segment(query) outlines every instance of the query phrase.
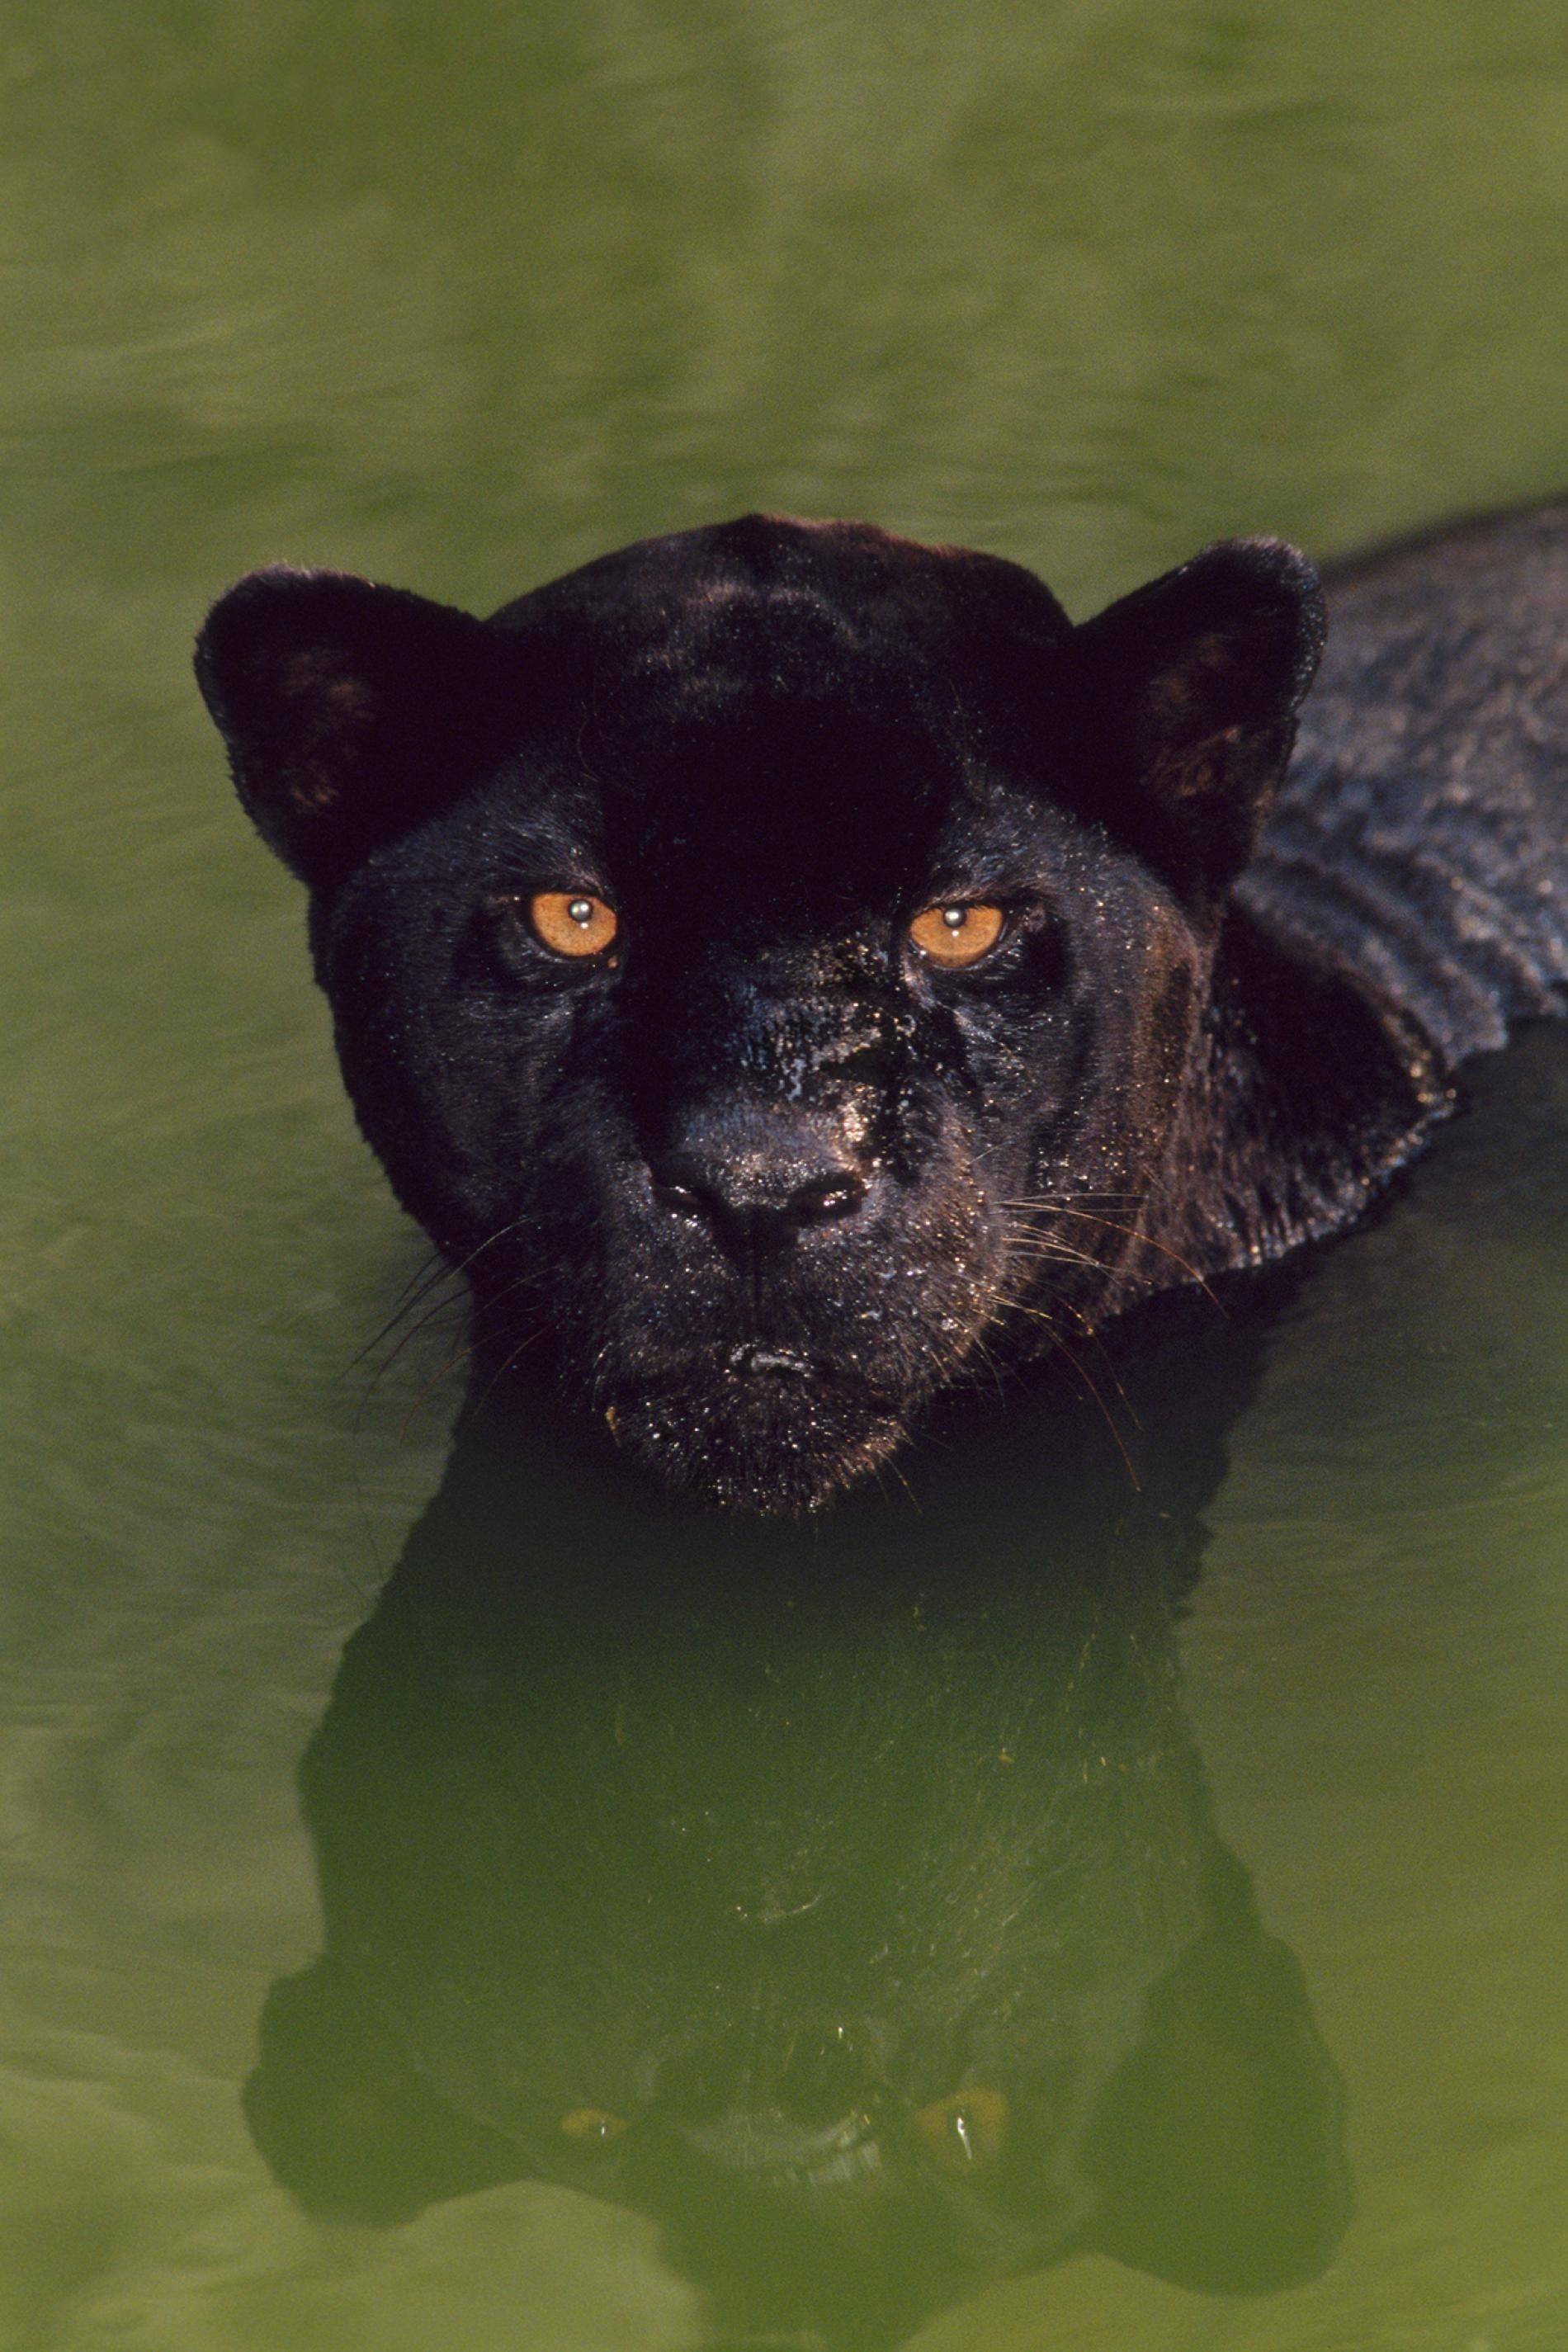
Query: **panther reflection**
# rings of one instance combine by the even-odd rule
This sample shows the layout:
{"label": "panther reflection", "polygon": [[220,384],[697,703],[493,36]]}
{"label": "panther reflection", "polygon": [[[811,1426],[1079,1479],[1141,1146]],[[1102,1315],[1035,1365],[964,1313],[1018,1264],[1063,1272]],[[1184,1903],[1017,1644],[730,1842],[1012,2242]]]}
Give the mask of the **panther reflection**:
{"label": "panther reflection", "polygon": [[1181,1706],[1174,1637],[1229,1424],[1255,1376],[1257,1337],[1236,1328],[1134,1350],[1129,1368],[1098,1365],[1141,1484],[1099,1412],[1047,1397],[916,1458],[917,1507],[850,1502],[826,1528],[758,1528],[650,1508],[647,1486],[573,1460],[559,1432],[525,1441],[472,1422],[374,1616],[352,1642],[302,1775],[325,1911],[324,1956],[270,1993],[247,2108],[279,2179],[313,2212],[393,2224],[434,2200],[509,2179],[563,2182],[656,2216],[671,2262],[702,2289],[720,2338],[874,2352],[989,2281],[1097,2250],[1197,2290],[1263,2293],[1316,2273],[1348,2215],[1340,2088],[1290,1952],[1261,1927],[1245,1870],[1219,1840]]}

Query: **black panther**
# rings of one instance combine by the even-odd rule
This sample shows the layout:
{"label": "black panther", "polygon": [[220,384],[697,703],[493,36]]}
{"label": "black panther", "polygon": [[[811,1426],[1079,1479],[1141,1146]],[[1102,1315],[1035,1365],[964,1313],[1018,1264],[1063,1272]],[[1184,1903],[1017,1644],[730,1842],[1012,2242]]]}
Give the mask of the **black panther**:
{"label": "black panther", "polygon": [[1151,1293],[1260,1265],[1353,1221],[1452,1105],[1455,1067],[1521,1018],[1561,1009],[1568,979],[1568,705],[1561,616],[1568,586],[1568,507],[1474,524],[1331,573],[1327,661],[1323,593],[1304,557],[1273,541],[1224,541],[1075,628],[1042,583],[1013,563],[851,525],[757,517],[634,545],[522,597],[488,622],[345,575],[271,569],[240,582],[202,630],[197,672],[254,821],[310,889],[312,948],[355,1110],[403,1202],[470,1283],[484,1386],[506,1396],[522,1369],[603,1416],[619,1446],[673,1486],[753,1512],[811,1510],[889,1455],[941,1394],[1048,1349],[1071,1357]]}
{"label": "black panther", "polygon": [[321,1954],[269,1992],[246,2111],[276,2175],[313,2214],[389,2228],[435,2201],[513,2180],[548,2180],[655,2217],[667,2261],[703,2294],[704,2343],[805,2352],[882,2352],[989,2282],[1098,2252],[1201,2293],[1262,2294],[1317,2275],[1350,2219],[1343,2092],[1294,1956],[1264,1925],[1246,1869],[1220,1837],[1183,1707],[1175,1637],[1232,1418],[1251,1392],[1268,1326],[1262,1317],[1185,1325],[1171,1307],[1129,1368],[1124,1419],[1137,1484],[1093,1404],[1036,1382],[1006,1416],[952,1403],[948,1444],[910,1453],[918,1512],[850,1496],[826,1527],[691,1517],[616,1460],[595,1465],[548,1406],[523,1423],[465,1414],[446,1477],[369,1622],[352,1640],[301,1774],[326,1927]]}

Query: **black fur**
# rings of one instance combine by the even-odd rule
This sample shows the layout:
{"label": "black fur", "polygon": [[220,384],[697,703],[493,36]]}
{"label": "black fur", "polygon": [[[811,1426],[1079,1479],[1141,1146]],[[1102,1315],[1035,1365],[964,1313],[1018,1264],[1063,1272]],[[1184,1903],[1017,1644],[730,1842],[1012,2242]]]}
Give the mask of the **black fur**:
{"label": "black fur", "polygon": [[[1298,713],[1323,645],[1323,602],[1306,560],[1277,541],[1225,542],[1075,630],[1043,585],[1016,565],[850,526],[758,518],[637,545],[521,598],[487,624],[352,578],[276,571],[245,580],[208,616],[197,668],[247,808],[312,892],[312,943],[355,1109],[403,1201],[472,1283],[479,1357],[492,1382],[525,1352],[670,1485],[762,1512],[814,1507],[890,1453],[940,1392],[1017,1359],[1076,1343],[1156,1290],[1264,1263],[1352,1221],[1449,1106],[1452,1068],[1521,1016],[1559,1008],[1568,977],[1563,610],[1568,516],[1551,509],[1393,551],[1330,580],[1335,633],[1287,777]],[[595,963],[552,957],[522,913],[535,891],[592,890],[618,912],[616,954]],[[963,901],[999,905],[1007,928],[991,956],[956,971],[923,961],[907,929],[920,908]]]}

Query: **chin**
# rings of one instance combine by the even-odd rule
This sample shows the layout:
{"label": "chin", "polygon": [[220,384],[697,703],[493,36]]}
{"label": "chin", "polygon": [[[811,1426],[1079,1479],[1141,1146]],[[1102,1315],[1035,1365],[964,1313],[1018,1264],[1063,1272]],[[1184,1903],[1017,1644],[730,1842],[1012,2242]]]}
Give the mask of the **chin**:
{"label": "chin", "polygon": [[747,1367],[697,1365],[687,1375],[618,1388],[605,1416],[617,1446],[670,1490],[732,1512],[758,1517],[796,1517],[820,1511],[848,1486],[886,1462],[906,1436],[906,1416],[891,1399],[788,1358],[751,1349]]}

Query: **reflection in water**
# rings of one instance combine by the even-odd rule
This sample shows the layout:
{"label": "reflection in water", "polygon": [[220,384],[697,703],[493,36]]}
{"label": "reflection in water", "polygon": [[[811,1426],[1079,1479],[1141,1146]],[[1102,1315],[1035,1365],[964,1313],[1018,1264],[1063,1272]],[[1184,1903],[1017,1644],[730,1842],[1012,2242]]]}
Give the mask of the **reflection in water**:
{"label": "reflection in water", "polygon": [[1220,1841],[1180,1706],[1174,1637],[1229,1424],[1252,1384],[1257,1336],[1216,1324],[1206,1339],[1183,1329],[1110,1391],[1139,1466],[1137,1489],[1102,1415],[1041,1397],[950,1433],[913,1465],[914,1496],[852,1500],[823,1526],[780,1532],[678,1514],[569,1453],[570,1434],[507,1440],[470,1414],[442,1486],[369,1623],[353,1639],[302,1777],[326,1911],[325,1956],[271,1991],[247,2103],[255,2135],[278,2175],[311,2211],[388,2224],[478,2186],[537,2177],[652,2213],[727,2340],[885,2347],[983,2284],[1094,2248],[1192,2288],[1259,2293],[1313,2275],[1330,2255],[1348,2214],[1339,2080],[1315,2029],[1295,1958],[1259,1925],[1246,1872]]}

